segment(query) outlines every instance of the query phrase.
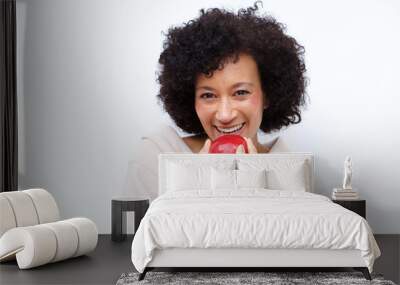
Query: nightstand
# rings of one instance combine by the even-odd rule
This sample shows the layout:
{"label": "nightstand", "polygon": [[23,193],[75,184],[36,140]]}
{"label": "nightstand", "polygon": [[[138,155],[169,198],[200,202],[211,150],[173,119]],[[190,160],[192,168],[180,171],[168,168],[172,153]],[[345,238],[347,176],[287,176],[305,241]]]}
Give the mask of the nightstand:
{"label": "nightstand", "polygon": [[347,209],[352,211],[356,213],[364,218],[366,218],[366,200],[332,200],[333,202],[338,204]]}
{"label": "nightstand", "polygon": [[112,199],[112,216],[111,220],[112,224],[111,226],[112,230],[111,237],[112,241],[122,241],[126,239],[126,212],[133,211],[135,216],[134,226],[136,231],[149,206],[149,199],[145,198],[116,197]]}

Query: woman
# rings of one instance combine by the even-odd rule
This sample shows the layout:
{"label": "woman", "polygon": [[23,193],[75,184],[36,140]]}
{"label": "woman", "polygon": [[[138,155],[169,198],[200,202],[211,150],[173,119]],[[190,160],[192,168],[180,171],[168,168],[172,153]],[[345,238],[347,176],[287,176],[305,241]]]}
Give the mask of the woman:
{"label": "woman", "polygon": [[300,109],[305,103],[305,88],[306,84],[304,58],[304,49],[292,38],[284,34],[284,27],[273,18],[256,15],[258,8],[256,3],[253,7],[240,10],[237,14],[221,9],[202,10],[199,17],[179,27],[170,28],[164,45],[164,49],[159,58],[160,68],[158,79],[160,90],[158,97],[164,108],[179,128],[192,135],[182,138],[171,128],[165,129],[155,135],[143,138],[142,144],[136,160],[130,163],[126,193],[149,196],[151,200],[157,197],[157,176],[158,154],[164,152],[179,152],[208,153],[211,141],[224,134],[238,134],[246,138],[251,153],[263,153],[283,151],[277,141],[267,144],[261,144],[258,139],[258,130],[268,133],[301,121]]}

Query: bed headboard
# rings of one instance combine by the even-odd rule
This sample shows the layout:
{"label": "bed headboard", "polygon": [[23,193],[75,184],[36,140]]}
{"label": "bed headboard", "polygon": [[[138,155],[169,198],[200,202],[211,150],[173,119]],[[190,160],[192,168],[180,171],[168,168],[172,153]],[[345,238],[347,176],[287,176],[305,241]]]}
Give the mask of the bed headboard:
{"label": "bed headboard", "polygon": [[305,176],[308,186],[306,190],[308,192],[314,192],[314,158],[312,153],[284,153],[262,154],[202,154],[180,153],[165,153],[159,155],[159,195],[160,195],[166,192],[167,178],[167,171],[169,163],[175,163],[183,165],[204,166],[211,166],[223,164],[227,165],[231,165],[236,169],[240,168],[240,165],[250,165],[253,163],[259,163],[272,166],[277,164],[304,163],[305,169]]}

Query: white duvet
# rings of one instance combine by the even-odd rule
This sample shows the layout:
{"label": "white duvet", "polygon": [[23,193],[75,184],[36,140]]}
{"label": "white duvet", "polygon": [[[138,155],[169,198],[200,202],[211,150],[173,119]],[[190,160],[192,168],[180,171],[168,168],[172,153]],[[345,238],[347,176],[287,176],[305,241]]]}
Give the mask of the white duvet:
{"label": "white duvet", "polygon": [[148,263],[152,260],[154,249],[175,248],[289,248],[314,249],[359,249],[367,267],[371,273],[374,261],[379,256],[380,252],[368,223],[360,216],[334,203],[324,196],[305,192],[268,190],[262,189],[248,189],[239,191],[212,193],[193,191],[184,191],[167,193],[154,200],[142,221],[132,242],[132,261],[137,271],[142,272]]}

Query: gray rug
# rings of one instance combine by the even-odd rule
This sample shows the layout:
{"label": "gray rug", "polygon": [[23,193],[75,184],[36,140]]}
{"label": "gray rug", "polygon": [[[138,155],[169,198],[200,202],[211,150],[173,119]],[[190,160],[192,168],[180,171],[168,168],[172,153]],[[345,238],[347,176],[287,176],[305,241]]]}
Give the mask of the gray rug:
{"label": "gray rug", "polygon": [[272,285],[313,284],[327,284],[331,285],[354,284],[363,284],[396,285],[391,281],[383,279],[382,275],[378,275],[372,274],[373,281],[366,280],[361,272],[148,272],[144,280],[138,281],[139,273],[132,273],[122,274],[115,285],[154,284],[160,285],[167,284],[177,285],[192,284],[211,284],[215,285],[220,284],[224,285],[239,284],[263,284]]}

